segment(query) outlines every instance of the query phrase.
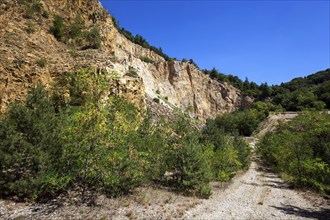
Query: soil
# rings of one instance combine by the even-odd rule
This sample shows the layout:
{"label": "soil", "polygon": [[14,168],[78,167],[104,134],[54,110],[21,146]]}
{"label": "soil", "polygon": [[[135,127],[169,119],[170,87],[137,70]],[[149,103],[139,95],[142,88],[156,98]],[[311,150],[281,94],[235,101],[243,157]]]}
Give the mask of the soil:
{"label": "soil", "polygon": [[277,128],[280,123],[284,123],[290,120],[299,115],[299,113],[295,112],[283,112],[279,113],[274,113],[269,115],[260,125],[258,129],[254,132],[254,136],[259,137],[260,137],[264,136],[267,132],[272,131],[273,131]]}

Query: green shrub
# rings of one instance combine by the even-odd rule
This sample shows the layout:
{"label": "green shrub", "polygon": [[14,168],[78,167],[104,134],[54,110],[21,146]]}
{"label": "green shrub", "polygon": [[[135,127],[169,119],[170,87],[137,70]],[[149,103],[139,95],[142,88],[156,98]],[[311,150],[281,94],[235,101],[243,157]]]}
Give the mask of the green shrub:
{"label": "green shrub", "polygon": [[[207,198],[212,192],[208,183],[212,179],[225,180],[226,176],[219,176],[219,170],[225,175],[244,166],[244,145],[237,144],[234,139],[224,138],[230,145],[216,146],[216,142],[208,141],[201,137],[201,133],[191,125],[189,116],[182,114],[177,114],[174,120],[159,120],[155,122],[149,114],[143,114],[127,101],[119,97],[107,95],[109,82],[105,75],[95,75],[93,71],[87,69],[66,75],[49,93],[41,86],[32,89],[24,103],[14,104],[0,118],[0,190],[0,196],[5,197],[15,196],[19,198],[36,200],[45,199],[50,199],[62,192],[79,187],[83,191],[81,199],[85,202],[91,199],[84,193],[88,190],[92,194],[99,192],[103,193],[110,197],[126,194],[136,187],[144,183],[164,184],[188,195],[194,195]],[[173,174],[170,180],[165,177],[166,172]]]}
{"label": "green shrub", "polygon": [[328,114],[322,114],[318,112],[316,113],[306,113],[295,118],[288,125],[283,125],[274,133],[268,133],[259,143],[258,150],[266,164],[272,166],[276,171],[285,173],[292,177],[292,184],[301,187],[311,187],[325,193],[329,193],[330,185],[330,177],[329,179],[330,169],[329,165],[330,163],[330,123],[329,125],[330,117]]}
{"label": "green shrub", "polygon": [[78,15],[77,15],[73,23],[66,25],[63,20],[60,16],[56,16],[53,22],[53,26],[50,29],[51,33],[54,35],[57,40],[65,43],[69,42],[73,44],[70,46],[83,46],[80,48],[85,49],[99,49],[101,46],[101,39],[100,30],[98,27],[94,26],[87,31],[84,31],[84,22],[82,18]]}
{"label": "green shrub", "polygon": [[153,98],[153,101],[157,103],[160,103],[160,99],[158,98]]}
{"label": "green shrub", "polygon": [[[166,142],[163,146],[162,152],[158,160],[162,162],[159,167],[161,175],[160,181],[161,180],[170,185],[189,195],[194,195],[207,198],[212,194],[209,186],[209,182],[212,176],[209,159],[212,151],[210,145],[205,145],[199,141],[199,133],[191,127],[189,116],[178,114],[175,120],[161,126],[164,130],[162,132],[167,138]],[[170,180],[166,179],[164,175],[166,172],[172,174]]]}
{"label": "green shrub", "polygon": [[[139,149],[135,147],[136,129],[139,123],[138,112],[133,105],[118,97],[110,97],[106,103],[100,101],[107,85],[105,81],[89,72],[82,71],[74,79],[74,83],[68,79],[63,80],[62,86],[70,91],[78,89],[67,103],[64,99],[59,107],[52,100],[59,100],[53,98],[40,86],[32,90],[24,104],[16,104],[9,108],[7,113],[0,119],[0,135],[1,139],[0,148],[0,184],[1,196],[14,196],[33,199],[50,198],[72,186],[79,186],[85,190],[92,190],[101,191],[111,196],[119,195],[127,192],[138,184],[144,175]],[[80,106],[74,106],[69,103],[77,103],[71,99],[80,98],[75,94],[80,94],[81,88],[84,89],[84,102],[79,101]],[[76,88],[78,84],[84,86]]]}
{"label": "green shrub", "polygon": [[53,22],[53,26],[50,29],[51,32],[58,41],[62,41],[65,33],[65,28],[67,27],[65,27],[63,18],[59,16],[56,16]]}
{"label": "green shrub", "polygon": [[74,22],[67,27],[68,30],[67,31],[68,38],[72,39],[76,39],[82,37],[83,31],[82,31],[84,27],[84,22],[80,15],[78,14],[75,19]]}
{"label": "green shrub", "polygon": [[218,127],[222,128],[225,132],[234,134],[237,133],[241,135],[248,136],[250,136],[257,128],[261,120],[265,118],[265,114],[262,112],[255,109],[246,109],[248,110],[240,111],[236,111],[232,113],[228,113],[220,116],[217,116],[215,120],[214,120]]}
{"label": "green shrub", "polygon": [[47,60],[44,58],[42,58],[38,60],[37,59],[36,63],[40,68],[44,68],[46,66]]}
{"label": "green shrub", "polygon": [[70,52],[71,57],[75,58],[78,57],[78,54],[76,49],[75,48],[71,48],[73,49],[70,49],[69,54]]}
{"label": "green shrub", "polygon": [[251,151],[247,144],[238,136],[231,136],[232,134],[227,134],[221,124],[218,124],[216,120],[208,120],[202,134],[203,134],[201,138],[202,142],[210,144],[213,146],[213,154],[211,158],[211,166],[212,170],[213,178],[218,181],[227,181],[232,178],[234,172],[238,170],[248,168],[250,160]]}
{"label": "green shrub", "polygon": [[150,58],[147,56],[140,56],[140,60],[147,63],[154,63],[154,61]]}
{"label": "green shrub", "polygon": [[48,19],[49,17],[49,12],[47,11],[43,11],[42,15],[43,17]]}
{"label": "green shrub", "polygon": [[58,147],[58,142],[59,138],[55,130],[58,124],[58,122],[47,93],[40,85],[31,91],[27,98],[25,105],[19,104],[15,104],[9,107],[7,114],[2,117],[0,123],[0,135],[1,139],[0,148],[0,153],[1,157],[0,164],[0,187],[1,195],[6,196],[10,196],[14,195],[20,198],[28,197],[29,198],[35,198],[39,196],[40,188],[43,184],[44,174],[51,172],[55,168],[60,151]]}
{"label": "green shrub", "polygon": [[128,72],[127,71],[126,75],[134,77],[138,77],[138,74],[136,69],[130,66]]}
{"label": "green shrub", "polygon": [[101,40],[100,29],[97,27],[92,27],[91,30],[85,33],[85,37],[88,44],[87,48],[98,49],[101,47]]}
{"label": "green shrub", "polygon": [[25,11],[23,17],[27,19],[30,19],[34,17],[34,15],[38,15],[42,13],[43,8],[41,3],[38,1],[26,1],[22,4],[26,4],[27,5],[25,9]]}
{"label": "green shrub", "polygon": [[34,25],[30,22],[27,22],[25,27],[25,31],[30,34],[35,33],[36,30]]}

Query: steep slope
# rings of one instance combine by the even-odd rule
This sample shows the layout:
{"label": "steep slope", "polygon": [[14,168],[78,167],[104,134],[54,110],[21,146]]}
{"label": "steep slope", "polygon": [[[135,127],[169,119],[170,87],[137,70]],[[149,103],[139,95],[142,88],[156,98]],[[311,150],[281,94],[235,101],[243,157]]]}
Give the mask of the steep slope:
{"label": "steep slope", "polygon": [[284,112],[280,113],[275,113],[268,116],[264,121],[260,123],[259,128],[254,132],[254,136],[259,137],[263,137],[266,133],[271,131],[275,131],[279,124],[290,120],[297,116],[300,113],[294,112]]}
{"label": "steep slope", "polygon": [[[113,23],[111,17],[98,0],[59,0],[55,1],[49,0],[0,0],[0,104],[2,112],[11,101],[24,99],[28,88],[39,82],[49,85],[64,73],[71,72],[80,67],[92,67],[96,73],[107,74],[118,74],[120,79],[116,83],[109,86],[109,90],[126,97],[138,105],[145,105],[146,99],[158,101],[171,109],[177,107],[183,110],[189,109],[192,116],[197,116],[202,120],[226,112],[233,111],[242,104],[241,91],[226,83],[221,83],[211,79],[190,63],[175,61],[165,61],[162,57],[151,51],[133,43],[118,32]],[[60,15],[67,26],[73,23],[78,15],[84,22],[84,30],[88,31],[96,27],[100,30],[101,44],[100,49],[89,49],[85,46],[72,43],[72,39],[69,39],[64,43],[56,39],[50,30],[56,15]],[[143,62],[140,57],[148,57],[153,63]],[[131,70],[138,75],[128,74]]]}
{"label": "steep slope", "polygon": [[278,86],[272,86],[269,90],[269,98],[275,105],[280,105],[288,111],[300,111],[308,109],[315,110],[330,109],[330,68],[310,75],[303,77],[296,78],[288,82],[282,84]]}

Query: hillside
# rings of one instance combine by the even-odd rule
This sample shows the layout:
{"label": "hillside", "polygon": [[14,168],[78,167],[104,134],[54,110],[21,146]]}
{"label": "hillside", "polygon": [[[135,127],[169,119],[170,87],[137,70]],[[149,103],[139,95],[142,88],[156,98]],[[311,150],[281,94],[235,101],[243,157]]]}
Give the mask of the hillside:
{"label": "hillside", "polygon": [[[298,192],[290,187],[313,190],[326,196],[330,193],[330,149],[330,115],[323,111],[329,103],[329,69],[316,74],[277,86],[260,85],[212,70],[200,70],[193,60],[177,60],[163,53],[161,49],[152,46],[140,35],[134,36],[122,27],[102,6],[98,0],[0,0],[0,219],[171,219],[276,218],[280,219],[303,218],[322,218],[329,215],[329,202],[317,196]],[[284,108],[296,111],[317,110],[303,113],[283,113]],[[259,125],[260,131],[257,139],[254,135]]]}
{"label": "hillside", "polygon": [[261,122],[257,130],[255,131],[254,132],[254,136],[258,137],[262,137],[268,132],[274,132],[279,125],[280,123],[284,123],[287,122],[298,115],[298,113],[296,112],[284,112],[280,113],[275,113],[270,115],[265,119]]}
{"label": "hillside", "polygon": [[274,104],[281,104],[286,110],[291,111],[297,111],[307,109],[311,109],[320,110],[324,108],[330,109],[330,69],[325,69],[327,70],[317,72],[317,73],[309,75],[305,77],[296,78],[286,83],[283,83],[279,86],[273,86],[271,96]]}
{"label": "hillside", "polygon": [[143,47],[132,42],[119,31],[110,14],[103,8],[98,0],[89,1],[85,0],[74,1],[64,0],[59,1],[43,0],[2,0],[0,6],[0,45],[1,49],[0,60],[0,105],[3,112],[7,105],[15,100],[24,100],[29,88],[40,82],[46,85],[50,85],[61,77],[64,73],[73,72],[78,68],[89,67],[93,69],[95,73],[108,74],[115,74],[120,77],[115,83],[109,86],[109,92],[124,96],[139,106],[145,106],[148,100],[152,100],[165,106],[169,109],[178,108],[185,110],[189,109],[191,116],[195,116],[203,120],[227,112],[233,111],[245,103],[242,99],[240,90],[227,83],[214,80],[202,73],[193,63],[170,60],[166,60],[152,50]]}

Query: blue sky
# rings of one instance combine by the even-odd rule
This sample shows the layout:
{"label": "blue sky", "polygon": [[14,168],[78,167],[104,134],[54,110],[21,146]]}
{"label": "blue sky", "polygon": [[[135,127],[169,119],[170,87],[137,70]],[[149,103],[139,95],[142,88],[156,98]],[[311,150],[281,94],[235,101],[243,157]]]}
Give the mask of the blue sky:
{"label": "blue sky", "polygon": [[169,0],[165,1],[153,0],[146,1],[108,0],[101,0],[102,5],[109,10],[110,14],[116,17],[121,26],[135,34],[140,34],[153,46],[162,47],[163,51],[171,57],[192,59],[202,68],[210,69],[214,67],[223,73],[236,75],[243,79],[247,78],[258,83],[266,82],[270,85],[288,81],[296,77],[305,76],[330,67],[330,36],[329,32],[330,26],[330,5],[329,0],[321,1],[314,0],[310,1],[287,1],[283,0],[273,1],[262,0],[256,1],[225,1],[219,0],[207,1]]}

